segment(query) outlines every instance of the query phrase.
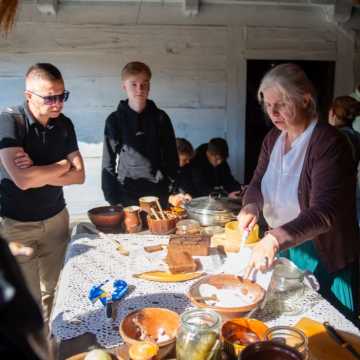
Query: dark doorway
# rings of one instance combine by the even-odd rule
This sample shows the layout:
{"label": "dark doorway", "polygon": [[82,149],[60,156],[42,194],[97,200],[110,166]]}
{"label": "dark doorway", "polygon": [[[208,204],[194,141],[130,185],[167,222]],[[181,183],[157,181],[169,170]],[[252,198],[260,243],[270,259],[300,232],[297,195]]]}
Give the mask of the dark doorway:
{"label": "dark doorway", "polygon": [[265,136],[272,126],[269,120],[266,120],[263,112],[257,100],[257,89],[264,74],[277,64],[289,62],[295,63],[303,68],[309,78],[313,83],[317,91],[320,114],[321,121],[327,121],[327,113],[333,97],[335,62],[329,61],[300,61],[278,60],[247,60],[247,91],[246,114],[246,119],[245,174],[245,184],[250,181],[256,166],[262,142]]}

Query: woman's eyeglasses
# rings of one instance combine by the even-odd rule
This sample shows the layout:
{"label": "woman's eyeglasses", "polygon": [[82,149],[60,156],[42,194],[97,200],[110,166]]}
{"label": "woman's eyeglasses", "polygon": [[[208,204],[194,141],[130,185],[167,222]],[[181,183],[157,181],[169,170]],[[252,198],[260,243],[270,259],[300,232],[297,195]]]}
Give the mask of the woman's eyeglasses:
{"label": "woman's eyeglasses", "polygon": [[64,93],[56,95],[52,95],[44,96],[38,94],[32,91],[28,90],[28,92],[41,98],[44,100],[44,104],[47,105],[52,105],[58,102],[63,103],[61,102],[65,102],[68,100],[70,92],[65,90]]}

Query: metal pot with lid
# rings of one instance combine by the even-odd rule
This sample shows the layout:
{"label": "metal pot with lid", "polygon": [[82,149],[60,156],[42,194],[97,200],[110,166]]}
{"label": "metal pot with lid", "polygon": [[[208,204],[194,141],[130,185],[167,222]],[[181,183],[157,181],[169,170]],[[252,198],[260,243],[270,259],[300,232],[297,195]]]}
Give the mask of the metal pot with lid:
{"label": "metal pot with lid", "polygon": [[235,219],[241,208],[241,201],[237,199],[231,199],[227,197],[214,196],[212,193],[211,195],[202,197],[195,198],[190,202],[185,205],[187,211],[190,218],[194,219],[199,221],[202,226],[217,225],[224,226],[228,222]]}

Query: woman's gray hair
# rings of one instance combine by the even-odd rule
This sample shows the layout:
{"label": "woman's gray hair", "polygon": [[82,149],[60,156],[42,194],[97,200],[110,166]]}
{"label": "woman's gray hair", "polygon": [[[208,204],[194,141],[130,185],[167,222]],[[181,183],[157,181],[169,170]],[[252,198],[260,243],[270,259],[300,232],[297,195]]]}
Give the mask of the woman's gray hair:
{"label": "woman's gray hair", "polygon": [[303,104],[305,94],[309,101],[308,106],[305,110],[307,116],[314,118],[318,116],[316,93],[313,85],[301,67],[295,64],[289,63],[278,65],[266,73],[261,82],[257,93],[258,101],[263,105],[264,96],[263,94],[264,90],[271,88],[276,88],[283,94],[284,98],[294,104],[299,106]]}

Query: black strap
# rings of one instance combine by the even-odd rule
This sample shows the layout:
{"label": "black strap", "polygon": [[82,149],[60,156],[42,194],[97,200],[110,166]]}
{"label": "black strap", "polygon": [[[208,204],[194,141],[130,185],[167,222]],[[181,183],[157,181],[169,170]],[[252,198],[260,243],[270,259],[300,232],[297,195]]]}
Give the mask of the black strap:
{"label": "black strap", "polygon": [[20,139],[21,144],[23,144],[25,136],[27,133],[29,129],[29,125],[27,121],[26,120],[24,109],[20,107],[9,107],[5,110],[10,113],[15,117],[16,123],[17,134],[19,141]]}

